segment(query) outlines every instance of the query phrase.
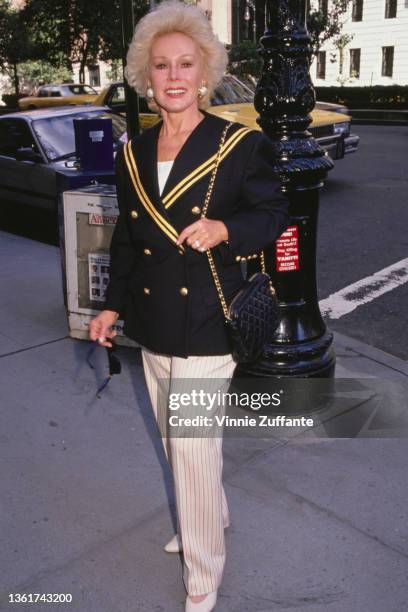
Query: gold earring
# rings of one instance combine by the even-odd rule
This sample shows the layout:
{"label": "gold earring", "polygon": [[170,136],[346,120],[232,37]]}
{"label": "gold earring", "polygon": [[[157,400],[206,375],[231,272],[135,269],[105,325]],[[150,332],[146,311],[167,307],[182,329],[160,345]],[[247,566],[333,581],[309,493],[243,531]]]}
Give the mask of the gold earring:
{"label": "gold earring", "polygon": [[154,97],[154,93],[153,89],[149,86],[146,91],[146,97],[150,99],[153,99]]}
{"label": "gold earring", "polygon": [[198,90],[198,96],[200,99],[204,97],[208,90],[208,88],[204,85],[202,85]]}

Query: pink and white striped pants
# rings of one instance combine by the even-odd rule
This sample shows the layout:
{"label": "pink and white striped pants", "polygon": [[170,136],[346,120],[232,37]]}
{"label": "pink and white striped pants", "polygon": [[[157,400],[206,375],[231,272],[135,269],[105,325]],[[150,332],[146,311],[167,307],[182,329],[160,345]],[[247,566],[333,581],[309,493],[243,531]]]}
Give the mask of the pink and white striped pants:
{"label": "pink and white striped pants", "polygon": [[229,511],[222,480],[223,459],[222,454],[222,436],[210,437],[178,437],[166,436],[168,417],[168,394],[181,391],[186,392],[194,387],[194,380],[204,379],[212,379],[212,389],[220,389],[220,382],[227,387],[236,365],[231,355],[211,356],[191,356],[186,359],[159,354],[142,347],[142,354],[145,377],[152,406],[161,434],[165,453],[173,474],[177,515],[178,529],[182,541],[184,560],[183,579],[187,592],[191,595],[200,595],[216,590],[221,583],[226,557],[224,529],[229,523]]}

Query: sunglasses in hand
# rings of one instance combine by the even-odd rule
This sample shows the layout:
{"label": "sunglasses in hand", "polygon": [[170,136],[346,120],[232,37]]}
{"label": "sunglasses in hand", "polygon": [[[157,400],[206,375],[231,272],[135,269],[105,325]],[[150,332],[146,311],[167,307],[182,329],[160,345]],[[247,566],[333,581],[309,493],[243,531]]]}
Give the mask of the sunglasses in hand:
{"label": "sunglasses in hand", "polygon": [[[96,392],[96,396],[100,398],[100,392],[104,390],[110,381],[112,376],[115,374],[121,374],[121,364],[119,359],[116,353],[117,349],[117,346],[112,337],[110,340],[112,346],[108,346],[104,347],[107,352],[109,368],[109,375],[103,382]],[[86,358],[88,365],[93,369],[95,369],[92,363],[91,359],[92,355],[98,346],[100,346],[98,340],[93,341]]]}

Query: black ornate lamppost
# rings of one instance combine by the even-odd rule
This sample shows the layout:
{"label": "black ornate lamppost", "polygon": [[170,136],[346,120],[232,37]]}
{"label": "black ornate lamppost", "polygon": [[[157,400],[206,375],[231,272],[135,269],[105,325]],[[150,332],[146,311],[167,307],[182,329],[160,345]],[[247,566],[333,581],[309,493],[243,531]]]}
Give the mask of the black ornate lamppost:
{"label": "black ornate lamppost", "polygon": [[[334,167],[332,161],[307,130],[311,120],[310,114],[315,104],[315,94],[309,74],[312,51],[306,27],[306,0],[268,0],[266,4],[266,30],[261,40],[260,54],[263,59],[263,72],[256,89],[254,104],[260,116],[257,121],[266,135],[271,139],[276,153],[276,169],[282,179],[283,189],[290,199],[290,226],[266,254],[267,270],[271,275],[280,305],[280,325],[267,345],[263,357],[251,366],[240,365],[236,372],[237,377],[315,377],[328,378],[334,376],[335,356],[332,345],[333,335],[326,327],[319,310],[316,280],[316,253],[319,192],[328,171]],[[254,262],[249,262],[249,273]]]}

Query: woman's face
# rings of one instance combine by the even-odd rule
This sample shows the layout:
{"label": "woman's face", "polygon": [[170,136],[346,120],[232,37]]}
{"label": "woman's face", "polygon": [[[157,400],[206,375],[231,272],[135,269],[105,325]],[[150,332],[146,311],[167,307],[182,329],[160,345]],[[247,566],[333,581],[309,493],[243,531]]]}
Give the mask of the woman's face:
{"label": "woman's face", "polygon": [[157,104],[168,112],[181,112],[190,107],[198,108],[198,88],[202,85],[205,78],[203,67],[203,58],[199,46],[193,39],[186,35],[178,32],[173,32],[161,35],[154,40],[150,50],[149,77],[154,93],[154,97]]}

